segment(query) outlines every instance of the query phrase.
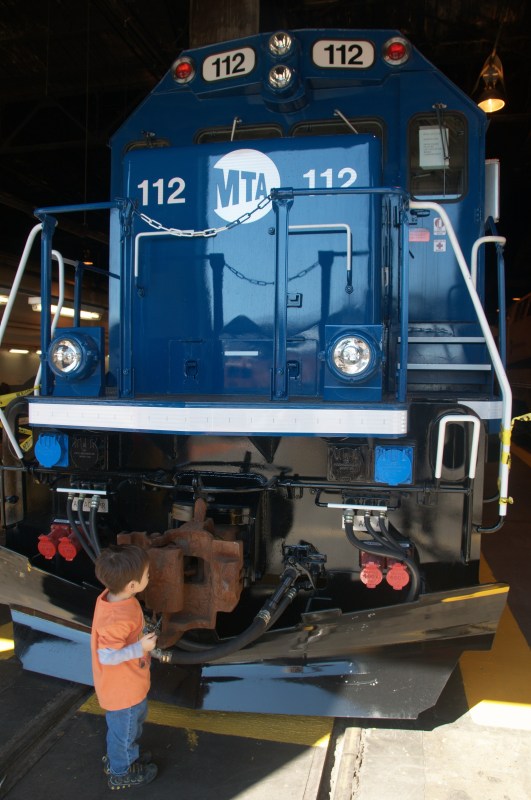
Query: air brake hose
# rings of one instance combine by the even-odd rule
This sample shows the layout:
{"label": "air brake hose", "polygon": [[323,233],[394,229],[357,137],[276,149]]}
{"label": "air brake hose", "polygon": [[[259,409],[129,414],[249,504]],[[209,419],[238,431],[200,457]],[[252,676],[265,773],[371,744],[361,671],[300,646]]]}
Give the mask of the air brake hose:
{"label": "air brake hose", "polygon": [[[291,587],[279,604],[276,610],[272,616],[264,632],[270,629],[281,616],[293,600],[297,593],[296,589]],[[187,651],[197,653],[203,653],[213,648],[213,645],[207,645],[182,637],[175,646],[176,649],[180,651]]]}
{"label": "air brake hose", "polygon": [[185,651],[177,647],[166,650],[156,648],[152,651],[152,655],[163,663],[182,664],[204,664],[232,654],[242,649],[260,637],[280,615],[297,594],[292,588],[300,573],[294,567],[288,567],[283,574],[281,584],[256,615],[250,626],[238,635],[209,648],[198,651]]}
{"label": "air brake hose", "polygon": [[[412,559],[405,555],[403,551],[399,551],[382,537],[375,536],[378,540],[382,540],[384,544],[372,544],[361,540],[356,537],[354,530],[353,523],[345,520],[345,531],[347,538],[352,545],[358,549],[370,554],[402,561],[409,569],[411,579],[410,586],[405,602],[410,602],[414,600],[419,592],[420,584],[420,573],[418,567]],[[368,532],[374,536],[375,532],[368,527]]]}
{"label": "air brake hose", "polygon": [[68,521],[73,532],[88,556],[93,562],[96,560],[96,556],[91,545],[85,538],[83,534],[79,529],[74,518],[73,509],[73,503],[74,495],[69,493],[66,508]]}
{"label": "air brake hose", "polygon": [[99,506],[99,497],[97,494],[92,497],[89,515],[89,529],[91,534],[91,538],[97,555],[101,554],[101,547],[97,527],[97,514]]}
{"label": "air brake hose", "polygon": [[85,538],[90,544],[92,549],[96,556],[100,555],[101,549],[99,546],[99,542],[95,540],[87,524],[82,507],[84,499],[82,494],[78,499],[78,520]]}

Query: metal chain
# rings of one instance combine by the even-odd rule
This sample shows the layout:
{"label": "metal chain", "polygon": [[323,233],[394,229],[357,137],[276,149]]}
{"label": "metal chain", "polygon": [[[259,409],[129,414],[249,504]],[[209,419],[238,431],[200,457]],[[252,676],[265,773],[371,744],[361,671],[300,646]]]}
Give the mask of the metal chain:
{"label": "metal chain", "polygon": [[[260,201],[254,209],[243,214],[235,220],[222,227],[205,229],[200,231],[179,229],[172,227],[168,227],[150,217],[144,213],[139,211],[135,208],[133,212],[148,225],[156,230],[163,231],[169,234],[177,237],[190,238],[198,237],[209,238],[215,236],[220,233],[227,231],[245,222],[249,219],[258,211],[262,209],[272,201],[272,195],[270,194],[260,200]],[[224,264],[235,276],[252,284],[260,286],[274,285],[274,281],[266,281],[250,278],[230,265],[225,261]],[[304,276],[319,265],[318,261],[288,279],[290,281]]]}
{"label": "metal chain", "polygon": [[134,213],[147,224],[156,230],[163,231],[174,236],[188,238],[201,237],[208,238],[229,230],[245,222],[258,211],[262,209],[272,201],[272,196],[270,193],[260,201],[254,209],[241,215],[240,217],[224,226],[217,228],[211,228],[198,231],[194,230],[185,230],[172,227],[168,227],[139,211],[135,208]]}
{"label": "metal chain", "polygon": [[[275,281],[267,281],[250,278],[230,265],[224,260],[224,266],[235,275],[235,276],[252,284],[260,286],[274,285]],[[304,276],[319,265],[319,261],[316,261],[307,268],[304,269],[295,275],[288,278],[288,281],[292,281]]]}

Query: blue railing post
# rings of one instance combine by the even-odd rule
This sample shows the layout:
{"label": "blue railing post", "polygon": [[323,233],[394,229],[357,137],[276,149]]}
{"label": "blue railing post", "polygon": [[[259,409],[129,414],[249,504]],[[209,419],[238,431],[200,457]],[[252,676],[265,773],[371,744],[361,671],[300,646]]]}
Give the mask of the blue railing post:
{"label": "blue railing post", "polygon": [[281,399],[286,397],[288,393],[287,372],[287,305],[288,283],[288,268],[289,212],[293,203],[293,194],[291,189],[282,189],[273,191],[273,205],[276,215],[277,230],[276,235],[276,269],[275,292],[275,326],[273,372],[272,388],[274,398]]}
{"label": "blue railing post", "polygon": [[42,214],[39,219],[42,223],[41,246],[41,363],[41,382],[40,395],[45,396],[51,394],[51,374],[47,362],[47,355],[51,339],[51,278],[52,244],[53,236],[57,222],[53,216]]}
{"label": "blue railing post", "polygon": [[[496,243],[497,263],[498,297],[498,328],[499,332],[498,337],[498,348],[503,366],[506,367],[507,342],[506,331],[506,301],[505,278],[505,270],[503,250],[503,245]],[[486,228],[492,236],[496,236],[500,235],[493,218],[489,217],[486,223]]]}
{"label": "blue railing post", "polygon": [[398,377],[398,402],[405,402],[407,394],[408,345],[409,298],[409,222],[407,213],[405,209],[403,200],[399,200],[398,212],[400,221],[399,264],[399,297],[400,331],[401,338],[399,352],[400,367]]}

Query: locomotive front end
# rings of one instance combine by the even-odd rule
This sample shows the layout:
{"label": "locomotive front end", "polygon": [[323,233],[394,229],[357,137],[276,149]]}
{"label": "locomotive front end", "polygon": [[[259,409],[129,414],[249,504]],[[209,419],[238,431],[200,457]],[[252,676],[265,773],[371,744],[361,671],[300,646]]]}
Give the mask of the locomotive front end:
{"label": "locomotive front end", "polygon": [[[510,391],[482,308],[483,264],[480,256],[472,280],[465,256],[482,236],[484,118],[474,106],[394,31],[296,31],[265,35],[185,53],[112,139],[112,200],[93,207],[110,211],[109,326],[52,326],[50,277],[55,221],[71,208],[39,209],[43,245],[43,352],[39,394],[28,400],[34,452],[10,456],[26,480],[39,480],[34,514],[26,510],[8,529],[8,546],[0,554],[1,599],[12,607],[20,656],[27,667],[90,683],[84,661],[97,586],[92,563],[108,544],[137,544],[150,554],[150,583],[143,596],[147,626],[159,632],[156,673],[174,701],[218,709],[365,717],[414,717],[434,704],[463,650],[490,646],[508,587],[477,585],[485,471],[490,433],[510,418]],[[506,511],[506,439],[502,437],[500,520]],[[43,656],[50,639],[64,641],[76,657]]]}

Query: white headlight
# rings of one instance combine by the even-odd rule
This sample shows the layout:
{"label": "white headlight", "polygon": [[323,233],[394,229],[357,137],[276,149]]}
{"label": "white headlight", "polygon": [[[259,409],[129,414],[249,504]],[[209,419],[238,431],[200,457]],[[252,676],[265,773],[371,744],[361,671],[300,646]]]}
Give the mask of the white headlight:
{"label": "white headlight", "polygon": [[269,75],[269,84],[275,89],[284,89],[291,83],[293,75],[291,68],[285,65],[277,65],[270,70]]}
{"label": "white headlight", "polygon": [[57,377],[73,381],[83,380],[92,374],[100,358],[100,348],[92,336],[78,330],[74,332],[66,331],[53,340],[48,350],[48,364]]}
{"label": "white headlight", "polygon": [[367,341],[360,337],[356,336],[347,336],[339,340],[335,345],[332,352],[332,362],[336,369],[345,376],[356,376],[366,371],[371,364],[372,359],[371,349]]}
{"label": "white headlight", "polygon": [[293,42],[292,38],[287,32],[279,31],[271,36],[269,40],[269,48],[271,53],[276,56],[284,56],[290,52]]}
{"label": "white headlight", "polygon": [[71,374],[79,369],[82,359],[82,351],[80,345],[74,340],[67,338],[62,338],[54,342],[50,350],[50,362],[52,367],[57,374]]}

